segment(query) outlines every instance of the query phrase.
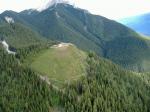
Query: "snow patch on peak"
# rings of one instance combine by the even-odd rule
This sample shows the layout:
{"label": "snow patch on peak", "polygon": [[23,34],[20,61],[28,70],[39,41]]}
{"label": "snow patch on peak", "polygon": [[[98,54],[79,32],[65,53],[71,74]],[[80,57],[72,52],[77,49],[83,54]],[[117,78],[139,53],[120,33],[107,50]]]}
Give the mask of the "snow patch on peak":
{"label": "snow patch on peak", "polygon": [[6,22],[10,24],[10,23],[14,23],[14,19],[11,17],[6,16],[5,18]]}
{"label": "snow patch on peak", "polygon": [[57,18],[60,18],[60,14],[59,16],[58,12],[55,12]]}
{"label": "snow patch on peak", "polygon": [[34,9],[29,9],[31,10],[28,10],[27,14],[29,15],[33,14],[31,13],[35,11]]}
{"label": "snow patch on peak", "polygon": [[70,4],[69,1],[70,0],[49,0],[48,3],[47,3],[39,8],[37,10],[41,12],[42,11],[48,9],[50,7],[55,6],[56,8],[57,4],[63,3],[64,4]]}
{"label": "snow patch on peak", "polygon": [[56,6],[57,4],[62,3],[67,4],[69,2],[65,0],[52,0],[47,4],[48,6],[49,7],[50,7],[54,5]]}

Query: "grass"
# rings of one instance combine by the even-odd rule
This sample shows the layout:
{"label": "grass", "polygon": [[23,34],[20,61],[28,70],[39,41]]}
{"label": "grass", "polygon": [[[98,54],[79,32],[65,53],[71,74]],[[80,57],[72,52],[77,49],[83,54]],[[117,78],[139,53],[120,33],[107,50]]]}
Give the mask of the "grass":
{"label": "grass", "polygon": [[50,80],[53,83],[58,86],[60,86],[64,84],[65,82],[69,82],[70,81],[75,80],[84,75],[85,75],[85,60],[86,56],[84,52],[81,51],[74,46],[72,45],[68,45],[70,46],[67,46],[59,48],[51,48],[42,53],[35,57],[34,58],[33,62],[30,64],[31,68],[40,73],[47,76]]}

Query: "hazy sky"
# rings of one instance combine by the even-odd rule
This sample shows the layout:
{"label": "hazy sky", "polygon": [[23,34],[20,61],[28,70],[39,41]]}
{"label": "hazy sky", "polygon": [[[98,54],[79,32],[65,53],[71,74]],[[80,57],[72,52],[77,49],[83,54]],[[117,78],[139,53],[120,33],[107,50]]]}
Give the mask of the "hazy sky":
{"label": "hazy sky", "polygon": [[[90,11],[91,13],[101,15],[111,19],[117,19],[126,17],[136,15],[145,13],[150,12],[150,0],[68,0],[73,3],[78,7],[86,9]],[[6,10],[11,10],[18,11],[18,12],[23,10],[25,9],[34,8],[38,8],[45,5],[49,0],[0,0],[0,13]]]}

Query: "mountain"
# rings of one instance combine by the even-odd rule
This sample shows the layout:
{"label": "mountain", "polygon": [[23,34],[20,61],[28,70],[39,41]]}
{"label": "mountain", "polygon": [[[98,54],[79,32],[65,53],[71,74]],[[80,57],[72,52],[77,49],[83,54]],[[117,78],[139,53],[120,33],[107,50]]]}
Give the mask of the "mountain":
{"label": "mountain", "polygon": [[11,11],[5,11],[4,13],[0,14],[0,40],[4,40],[11,46],[9,47],[17,48],[21,48],[30,46],[36,44],[42,43],[47,41],[47,39],[43,38],[39,33],[31,29],[23,19],[19,17],[18,13]]}
{"label": "mountain", "polygon": [[131,29],[115,21],[113,21],[101,16],[95,15],[90,14],[88,11],[82,9],[76,8],[71,5],[63,3],[59,3],[49,7],[44,10],[40,11],[34,10],[32,9],[23,11],[19,13],[17,13],[10,11],[6,11],[0,15],[2,21],[4,19],[6,15],[13,18],[15,22],[16,22],[31,29],[35,32],[43,37],[45,37],[50,40],[73,43],[74,44],[79,48],[85,51],[93,51],[97,53],[99,55],[105,58],[109,59],[127,69],[137,71],[143,72],[144,71],[149,71],[150,69],[149,64],[150,66],[150,40],[140,35]]}
{"label": "mountain", "polygon": [[150,13],[146,13],[148,14],[144,14],[140,15],[127,18],[125,18],[118,21],[125,25],[131,28],[140,33],[145,35],[150,36],[150,29],[149,31],[150,27]]}
{"label": "mountain", "polygon": [[[73,18],[72,15],[68,14],[65,15],[72,18],[66,18],[66,20],[65,21],[63,19],[59,18],[59,14],[55,9],[57,10],[57,6],[58,8],[59,11],[64,10],[59,8],[60,7],[65,7],[65,8],[67,7],[63,5],[65,4],[59,4],[56,6],[54,5],[48,9],[44,10],[41,12],[37,14],[35,14],[28,16],[26,14],[22,14],[21,12],[21,17],[25,19],[32,27],[32,29],[34,29],[40,33],[42,35],[43,35],[48,38],[52,40],[57,40],[67,42],[75,43],[78,47],[83,49],[85,50],[89,49],[93,50],[95,49],[98,53],[101,49],[101,48],[93,42],[88,39],[84,36],[78,31],[77,31],[73,28],[69,24],[65,22],[66,21],[67,21],[75,25],[79,25],[74,27],[76,27],[81,29],[85,32],[83,29],[84,26],[82,24],[80,25],[81,22],[78,20],[74,20],[74,16]],[[67,6],[68,8],[68,6],[73,8],[72,6],[68,5]],[[85,46],[85,44],[87,45],[88,43],[88,46]],[[38,18],[39,19],[34,19],[34,18]],[[88,36],[87,33],[86,35]],[[65,19],[65,17],[63,18]]]}
{"label": "mountain", "polygon": [[[63,0],[53,0],[52,4],[40,11],[32,9],[26,10],[19,13],[11,11],[6,11],[0,15],[0,112],[150,112],[150,73],[145,71],[150,71],[150,42],[149,38],[146,38],[127,27],[121,24],[98,15],[93,15],[85,10],[77,8],[63,2]],[[13,54],[9,52],[16,52]],[[87,51],[91,51],[88,54]]]}

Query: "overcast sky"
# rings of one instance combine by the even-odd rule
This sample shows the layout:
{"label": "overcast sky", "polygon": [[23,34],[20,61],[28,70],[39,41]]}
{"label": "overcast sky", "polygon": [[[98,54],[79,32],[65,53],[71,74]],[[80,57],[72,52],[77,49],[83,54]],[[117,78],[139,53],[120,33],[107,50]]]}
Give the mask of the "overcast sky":
{"label": "overcast sky", "polygon": [[[150,12],[150,0],[69,0],[70,2],[75,4],[78,7],[89,10],[91,13],[101,15],[106,17],[110,19],[117,19],[126,17],[131,16],[137,15],[145,13]],[[51,0],[0,0],[0,13],[6,10],[13,10],[18,12],[23,10],[25,9],[34,8],[38,8],[43,6]]]}

